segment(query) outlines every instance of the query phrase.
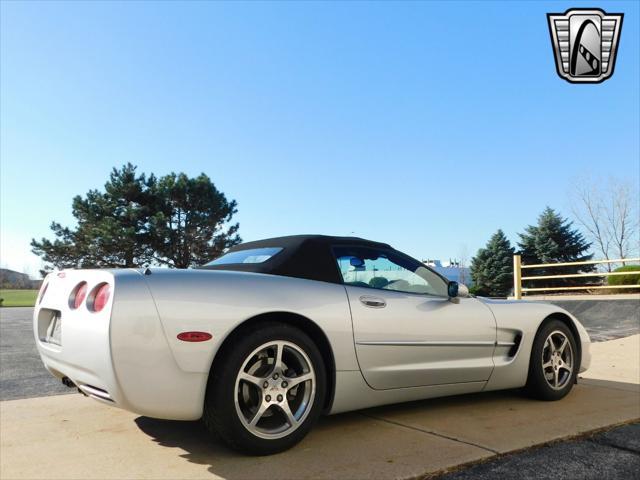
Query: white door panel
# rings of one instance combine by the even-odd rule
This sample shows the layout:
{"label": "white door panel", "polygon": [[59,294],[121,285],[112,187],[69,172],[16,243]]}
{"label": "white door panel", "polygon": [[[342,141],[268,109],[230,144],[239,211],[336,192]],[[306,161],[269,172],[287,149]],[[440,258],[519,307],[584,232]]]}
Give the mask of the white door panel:
{"label": "white door panel", "polygon": [[492,313],[484,304],[473,298],[461,298],[459,303],[452,303],[449,298],[345,285],[352,313],[357,356],[359,364],[367,383],[375,389],[384,389],[455,383],[487,381],[493,369],[493,354],[496,338],[496,325]]}

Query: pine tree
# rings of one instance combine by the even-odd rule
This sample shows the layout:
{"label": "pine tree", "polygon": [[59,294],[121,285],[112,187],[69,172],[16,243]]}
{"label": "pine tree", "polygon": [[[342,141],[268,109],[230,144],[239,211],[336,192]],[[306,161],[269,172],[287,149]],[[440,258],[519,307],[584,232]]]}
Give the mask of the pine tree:
{"label": "pine tree", "polygon": [[85,197],[77,196],[72,200],[72,213],[77,221],[77,228],[62,227],[58,222],[50,224],[56,239],[52,241],[44,238],[39,241],[33,239],[31,243],[34,253],[42,257],[44,261],[56,268],[132,267],[149,263],[152,259],[149,247],[149,238],[148,221],[151,204],[150,190],[154,187],[156,180],[154,176],[136,175],[136,167],[129,163],[120,169],[113,169],[103,191],[90,190]]}
{"label": "pine tree", "polygon": [[31,240],[32,251],[49,264],[47,268],[78,268],[139,267],[151,264],[158,264],[181,268],[203,264],[219,255],[227,248],[241,241],[237,234],[238,224],[228,225],[237,208],[234,200],[228,201],[205,174],[192,179],[183,174],[171,174],[158,179],[154,176],[137,175],[135,166],[129,163],[120,169],[114,168],[103,191],[91,190],[84,197],[78,196],[73,199],[72,212],[77,221],[76,228],[63,227],[57,221],[50,224],[55,237],[53,241],[45,238]]}
{"label": "pine tree", "polygon": [[[527,227],[524,233],[519,234],[520,238],[519,246],[523,264],[570,262],[590,261],[594,255],[586,253],[591,246],[579,231],[573,228],[573,223],[564,218],[550,207],[546,207],[538,219],[537,225]],[[570,266],[534,269],[535,275],[551,275],[568,274],[593,271],[595,267],[591,265]],[[544,281],[544,285],[533,284],[530,286],[576,286],[594,283],[592,278],[562,279],[550,279]]]}
{"label": "pine tree", "polygon": [[474,282],[474,290],[480,295],[503,297],[508,295],[513,285],[513,259],[514,249],[504,234],[502,230],[498,230],[490,239],[485,248],[481,248],[472,260],[471,267],[471,275]]}
{"label": "pine tree", "polygon": [[228,248],[240,242],[240,238],[237,234],[240,224],[229,225],[230,220],[237,211],[237,204],[235,200],[228,201],[223,193],[218,190],[207,175],[203,174],[191,179],[183,173],[178,174],[172,173],[161,178],[157,183],[156,197],[159,201],[151,220],[153,236],[154,257],[156,262],[172,267],[181,268],[204,264],[220,255]]}

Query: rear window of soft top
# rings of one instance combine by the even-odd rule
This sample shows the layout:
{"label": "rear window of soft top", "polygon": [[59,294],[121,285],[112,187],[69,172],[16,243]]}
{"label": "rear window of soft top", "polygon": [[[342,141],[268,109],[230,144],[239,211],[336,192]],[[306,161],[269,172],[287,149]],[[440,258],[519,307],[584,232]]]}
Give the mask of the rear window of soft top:
{"label": "rear window of soft top", "polygon": [[262,263],[270,259],[283,250],[281,247],[266,247],[264,248],[259,248],[242,250],[229,252],[206,264],[206,266],[211,266],[231,264],[251,264]]}

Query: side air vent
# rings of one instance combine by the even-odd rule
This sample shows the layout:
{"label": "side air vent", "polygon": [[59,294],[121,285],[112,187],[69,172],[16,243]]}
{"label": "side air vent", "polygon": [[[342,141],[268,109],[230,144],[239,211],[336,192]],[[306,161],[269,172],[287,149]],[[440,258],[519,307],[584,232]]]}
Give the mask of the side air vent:
{"label": "side air vent", "polygon": [[522,338],[522,334],[518,333],[515,337],[513,346],[509,349],[508,356],[510,357],[514,357],[518,351]]}

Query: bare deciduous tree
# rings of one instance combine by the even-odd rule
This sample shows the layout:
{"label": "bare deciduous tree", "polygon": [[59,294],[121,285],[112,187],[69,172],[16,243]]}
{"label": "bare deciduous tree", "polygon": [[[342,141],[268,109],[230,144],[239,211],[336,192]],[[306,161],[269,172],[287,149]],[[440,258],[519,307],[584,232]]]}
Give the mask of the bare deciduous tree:
{"label": "bare deciduous tree", "polygon": [[605,207],[605,211],[608,223],[610,227],[612,240],[614,249],[619,258],[624,258],[629,256],[631,252],[637,251],[637,236],[640,225],[640,221],[638,209],[638,193],[629,182],[619,182],[608,189],[610,192],[609,204]]}
{"label": "bare deciduous tree", "polygon": [[[604,259],[616,258],[627,258],[638,253],[638,246],[640,221],[638,207],[640,202],[637,187],[632,183],[623,179],[611,178],[606,182],[599,182],[588,177],[575,181],[571,194],[571,206],[573,215],[577,221],[585,229],[588,236]],[[611,264],[607,264],[607,269],[611,272]]]}
{"label": "bare deciduous tree", "polygon": [[465,244],[461,244],[459,249],[458,256],[458,263],[460,274],[459,278],[459,282],[463,284],[467,284],[469,280],[466,275],[466,270],[468,259],[469,254],[468,253],[468,246]]}

